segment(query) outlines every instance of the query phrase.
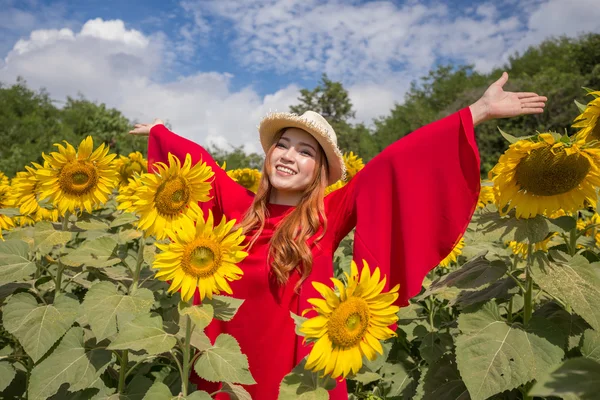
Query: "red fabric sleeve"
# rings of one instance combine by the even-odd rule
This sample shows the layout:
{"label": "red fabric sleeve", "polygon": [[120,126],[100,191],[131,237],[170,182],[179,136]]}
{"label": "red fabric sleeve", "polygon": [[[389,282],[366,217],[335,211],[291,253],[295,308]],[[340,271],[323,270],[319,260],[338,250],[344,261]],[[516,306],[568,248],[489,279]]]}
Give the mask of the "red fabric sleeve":
{"label": "red fabric sleeve", "polygon": [[201,146],[172,132],[163,125],[155,125],[150,131],[148,146],[148,161],[149,169],[153,171],[153,164],[157,162],[168,164],[168,154],[171,153],[179,158],[183,162],[187,154],[191,155],[193,163],[204,162],[211,167],[215,174],[210,195],[212,199],[208,202],[200,204],[204,211],[211,209],[215,215],[215,220],[219,221],[223,214],[229,219],[234,218],[238,219],[250,206],[254,198],[254,194],[229,177],[225,171],[217,164],[209,153]]}
{"label": "red fabric sleeve", "polygon": [[364,258],[373,269],[377,265],[387,277],[386,290],[400,283],[398,305],[408,305],[408,300],[420,292],[424,276],[450,253],[453,247],[462,236],[475,210],[480,188],[480,158],[474,135],[472,117],[469,107],[458,112],[421,128],[392,144],[372,160],[344,187],[326,197],[326,207],[329,227],[334,235],[335,246],[355,225],[354,248],[353,257],[360,269]]}

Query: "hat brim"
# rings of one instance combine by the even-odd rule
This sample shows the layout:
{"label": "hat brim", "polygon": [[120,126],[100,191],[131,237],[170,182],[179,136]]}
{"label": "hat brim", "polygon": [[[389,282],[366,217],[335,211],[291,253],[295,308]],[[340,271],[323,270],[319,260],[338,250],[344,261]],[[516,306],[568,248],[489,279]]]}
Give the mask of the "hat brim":
{"label": "hat brim", "polygon": [[286,113],[272,113],[265,117],[260,123],[259,128],[260,141],[266,155],[273,142],[277,133],[286,128],[299,128],[309,133],[317,140],[324,152],[327,160],[329,169],[328,184],[331,185],[344,177],[345,173],[345,165],[343,161],[342,153],[329,137],[325,131],[313,122],[294,114]]}

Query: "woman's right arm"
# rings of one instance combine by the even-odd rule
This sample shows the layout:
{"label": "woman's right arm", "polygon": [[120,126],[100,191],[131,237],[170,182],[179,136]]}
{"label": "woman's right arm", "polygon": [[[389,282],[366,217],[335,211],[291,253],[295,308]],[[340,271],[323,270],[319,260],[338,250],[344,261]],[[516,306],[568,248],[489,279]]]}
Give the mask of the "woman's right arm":
{"label": "woman's right arm", "polygon": [[207,209],[212,209],[215,216],[224,215],[229,219],[234,218],[239,219],[249,207],[253,200],[253,193],[249,191],[230,178],[224,170],[217,164],[209,153],[200,145],[178,135],[166,128],[161,120],[156,120],[154,124],[139,124],[129,133],[141,135],[148,134],[148,164],[151,171],[154,163],[161,162],[168,164],[168,154],[171,153],[183,161],[188,153],[191,155],[193,164],[204,161],[215,173],[212,185],[211,201],[202,208]]}

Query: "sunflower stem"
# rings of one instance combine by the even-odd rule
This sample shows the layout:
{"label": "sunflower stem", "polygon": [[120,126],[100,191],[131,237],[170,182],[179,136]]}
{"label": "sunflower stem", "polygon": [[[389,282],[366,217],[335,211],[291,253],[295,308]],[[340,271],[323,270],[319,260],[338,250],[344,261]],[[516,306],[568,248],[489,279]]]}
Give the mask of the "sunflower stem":
{"label": "sunflower stem", "polygon": [[133,277],[133,281],[130,292],[132,294],[136,292],[139,285],[139,280],[141,268],[143,261],[143,253],[145,245],[145,238],[143,234],[139,239],[138,246],[138,251],[134,273]]}
{"label": "sunflower stem", "polygon": [[[64,266],[59,255],[58,260],[58,265],[56,278],[55,282],[56,284],[54,298],[54,302],[60,294],[62,290],[61,285],[62,287],[62,278]],[[67,231],[68,227],[68,221],[70,216],[70,212],[66,211],[62,221],[62,231]],[[63,246],[64,248],[64,243]]]}
{"label": "sunflower stem", "polygon": [[531,276],[531,270],[533,246],[531,243],[528,243],[527,261],[526,270],[526,282],[525,287],[526,289],[524,297],[524,308],[523,321],[525,325],[527,325],[532,316],[533,306],[532,291],[533,293],[533,280]]}
{"label": "sunflower stem", "polygon": [[124,350],[121,357],[119,378],[118,387],[118,394],[122,394],[125,388],[125,379],[127,375],[128,355],[128,350]]}
{"label": "sunflower stem", "polygon": [[570,230],[570,241],[569,245],[570,255],[573,256],[575,255],[577,248],[577,230],[578,229],[574,228]]}
{"label": "sunflower stem", "polygon": [[189,315],[186,315],[185,318],[186,329],[184,346],[183,347],[182,378],[181,376],[182,384],[182,388],[183,396],[187,396],[188,386],[189,382],[190,366],[190,353],[191,351],[190,342],[192,331],[192,323]]}

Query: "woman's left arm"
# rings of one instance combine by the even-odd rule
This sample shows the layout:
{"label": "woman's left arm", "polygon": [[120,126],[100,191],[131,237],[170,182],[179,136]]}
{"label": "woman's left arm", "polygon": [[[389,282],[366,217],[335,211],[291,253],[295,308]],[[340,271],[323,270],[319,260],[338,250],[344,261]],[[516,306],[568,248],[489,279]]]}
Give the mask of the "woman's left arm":
{"label": "woman's left arm", "polygon": [[386,276],[389,287],[400,283],[399,304],[406,305],[409,299],[420,291],[423,277],[449,253],[465,231],[475,210],[480,188],[480,159],[474,133],[474,125],[490,119],[542,112],[546,98],[533,93],[519,93],[505,92],[502,88],[508,77],[506,73],[488,88],[480,100],[447,117],[424,126],[390,145],[368,163],[352,180],[349,184],[326,197],[325,202],[329,226],[335,245],[355,226],[354,258],[359,266],[364,258],[374,269],[377,265]]}

